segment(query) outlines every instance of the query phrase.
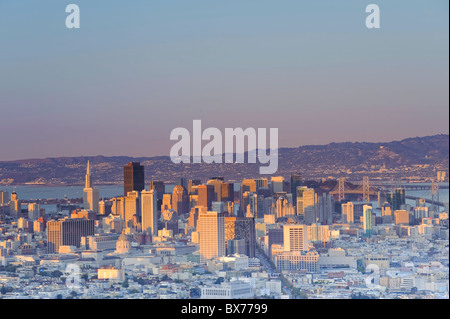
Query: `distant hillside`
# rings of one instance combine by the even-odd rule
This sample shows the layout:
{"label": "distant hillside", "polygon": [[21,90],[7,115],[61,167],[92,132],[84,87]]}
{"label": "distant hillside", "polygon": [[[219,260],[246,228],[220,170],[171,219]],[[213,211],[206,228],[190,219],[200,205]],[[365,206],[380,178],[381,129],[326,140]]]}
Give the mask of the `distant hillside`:
{"label": "distant hillside", "polygon": [[[287,176],[291,173],[300,172],[307,178],[325,178],[331,176],[344,176],[350,174],[359,179],[359,175],[372,174],[378,178],[391,178],[393,174],[397,174],[400,178],[414,174],[433,177],[436,169],[448,171],[449,157],[449,135],[434,135],[436,136],[418,137],[384,143],[333,143],[326,145],[312,145],[295,148],[280,148],[279,153],[279,169],[276,175]],[[139,158],[123,156],[117,157],[94,156],[90,157],[68,157],[24,160],[0,162],[0,184],[23,184],[27,183],[52,185],[79,185],[83,183],[87,160],[91,161],[93,182],[98,184],[123,183],[123,166],[131,161],[140,162],[145,166],[146,181],[154,180],[173,181],[177,176],[204,179],[214,176],[223,176],[230,180],[239,180],[246,178],[259,176],[260,163],[254,164],[173,164],[168,156],[158,157],[145,157]]]}

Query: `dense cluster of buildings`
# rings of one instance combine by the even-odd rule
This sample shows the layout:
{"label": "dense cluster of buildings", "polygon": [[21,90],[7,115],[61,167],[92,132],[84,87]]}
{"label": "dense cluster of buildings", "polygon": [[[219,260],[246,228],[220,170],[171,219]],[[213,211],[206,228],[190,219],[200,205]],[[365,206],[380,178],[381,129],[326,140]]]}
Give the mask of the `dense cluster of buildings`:
{"label": "dense cluster of buildings", "polygon": [[373,202],[346,198],[336,198],[331,194],[305,186],[301,174],[292,174],[290,180],[279,177],[247,179],[236,185],[214,176],[205,182],[180,178],[168,185],[161,181],[152,181],[146,188],[143,165],[130,163],[124,167],[124,195],[100,200],[99,191],[91,182],[91,170],[88,162],[82,205],[50,215],[36,203],[30,203],[24,210],[18,194],[0,191],[0,281],[2,298],[220,298],[356,298],[361,296],[379,298],[448,298],[448,239],[448,204],[444,210],[421,199],[411,206],[406,203],[403,189],[396,189],[386,195],[386,201],[374,206]]}

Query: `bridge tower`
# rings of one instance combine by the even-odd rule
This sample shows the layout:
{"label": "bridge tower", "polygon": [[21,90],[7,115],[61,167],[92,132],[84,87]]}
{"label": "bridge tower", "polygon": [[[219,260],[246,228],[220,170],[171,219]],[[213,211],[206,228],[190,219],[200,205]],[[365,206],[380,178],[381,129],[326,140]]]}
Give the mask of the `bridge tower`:
{"label": "bridge tower", "polygon": [[431,186],[432,204],[437,213],[439,213],[439,185],[437,182],[433,182]]}
{"label": "bridge tower", "polygon": [[368,176],[364,176],[363,179],[363,201],[368,202],[370,202],[370,187],[369,178]]}
{"label": "bridge tower", "polygon": [[340,202],[345,199],[345,179],[344,177],[340,177],[338,180],[338,186],[339,198],[339,202]]}

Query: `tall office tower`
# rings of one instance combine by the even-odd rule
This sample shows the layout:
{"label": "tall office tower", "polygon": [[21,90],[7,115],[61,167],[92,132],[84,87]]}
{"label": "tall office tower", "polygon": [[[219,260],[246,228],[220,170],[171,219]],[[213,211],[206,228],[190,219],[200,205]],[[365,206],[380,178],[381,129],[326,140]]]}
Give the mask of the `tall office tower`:
{"label": "tall office tower", "polygon": [[420,224],[423,218],[428,218],[429,216],[429,208],[425,206],[418,206],[414,207],[414,218],[417,224],[417,222]]}
{"label": "tall office tower", "polygon": [[29,203],[28,206],[28,220],[30,221],[34,221],[39,219],[40,217],[40,205],[37,203]]}
{"label": "tall office tower", "polygon": [[226,252],[225,239],[225,220],[224,214],[208,211],[206,212],[199,213],[198,222],[198,228],[200,240],[200,262],[204,263],[208,260],[217,257],[221,257],[225,256]]}
{"label": "tall office tower", "polygon": [[149,185],[149,190],[156,190],[157,198],[157,200],[162,200],[163,196],[163,195],[165,192],[165,186],[163,181],[151,181]]}
{"label": "tall office tower", "polygon": [[175,185],[179,185],[183,187],[186,193],[188,191],[188,187],[189,181],[187,178],[183,177],[177,177],[175,180]]}
{"label": "tall office tower", "polygon": [[189,208],[190,208],[198,206],[198,195],[190,195],[189,198]]}
{"label": "tall office tower", "polygon": [[245,179],[241,182],[240,191],[240,211],[245,213],[246,209],[245,207],[242,207],[243,198],[243,194],[246,192],[256,192],[256,183],[254,179]]}
{"label": "tall office tower", "polygon": [[113,201],[111,200],[103,200],[99,202],[99,210],[98,214],[100,215],[107,216],[111,214],[112,213],[112,209]]}
{"label": "tall office tower", "polygon": [[280,196],[276,201],[275,205],[276,207],[275,213],[277,218],[285,217],[290,216],[295,216],[295,209],[294,207],[288,200],[285,196]]}
{"label": "tall office tower", "polygon": [[314,207],[316,202],[316,197],[314,189],[306,187],[298,187],[297,190],[297,197],[296,195],[297,201],[296,200],[297,209],[297,215],[302,216],[306,215],[305,214],[305,209],[308,207]]}
{"label": "tall office tower", "polygon": [[244,240],[245,244],[245,254],[251,258],[255,257],[256,245],[256,238],[255,225],[254,218],[239,217],[233,216],[225,217],[225,243],[227,250],[229,247],[229,241],[236,240]]}
{"label": "tall office tower", "polygon": [[272,195],[272,194],[269,187],[262,187],[257,190],[257,195],[265,198],[267,197],[271,197]]}
{"label": "tall office tower", "polygon": [[363,225],[364,235],[367,237],[371,237],[372,231],[374,224],[374,219],[372,211],[372,206],[368,205],[364,205],[363,208]]}
{"label": "tall office tower", "polygon": [[311,242],[322,243],[329,242],[330,238],[330,230],[328,225],[312,224],[309,226],[307,226],[308,236],[308,240]]}
{"label": "tall office tower", "polygon": [[346,202],[348,203],[343,203],[341,204],[342,214],[343,223],[354,223],[354,207],[353,202]]}
{"label": "tall office tower", "polygon": [[223,183],[221,189],[222,187],[222,192],[221,197],[223,202],[229,202],[227,201],[234,202],[234,184],[232,183]]}
{"label": "tall office tower", "polygon": [[271,228],[267,230],[268,242],[268,249],[270,260],[272,257],[271,251],[272,253],[271,247],[273,244],[277,244],[282,245],[283,243],[284,238],[284,234],[283,227],[278,228],[278,226],[277,224],[277,228]]}
{"label": "tall office tower", "polygon": [[126,197],[128,193],[134,191],[141,191],[145,189],[145,183],[144,166],[142,166],[137,162],[131,162],[124,166],[124,194]]}
{"label": "tall office tower", "polygon": [[190,215],[188,219],[188,226],[194,228],[198,230],[198,218],[200,213],[205,213],[207,212],[207,208],[202,206],[194,206],[196,207],[192,207],[190,211]]}
{"label": "tall office tower", "polygon": [[268,186],[268,179],[266,178],[258,178],[254,179],[255,181],[256,186],[256,190],[257,192],[259,188],[267,188]]}
{"label": "tall office tower", "polygon": [[393,211],[402,209],[402,205],[405,205],[406,201],[405,189],[403,188],[398,188],[393,191],[394,192],[387,193],[386,197],[388,202],[392,205]]}
{"label": "tall office tower", "polygon": [[275,202],[273,198],[271,197],[267,197],[263,199],[263,208],[264,214],[271,214],[276,215],[276,211],[274,205],[275,207]]}
{"label": "tall office tower", "polygon": [[142,231],[147,233],[153,236],[158,236],[158,222],[157,199],[157,190],[148,190],[150,191],[143,190],[141,193],[141,221]]}
{"label": "tall office tower", "polygon": [[83,190],[83,207],[85,210],[89,210],[94,212],[97,213],[99,212],[99,190],[96,188],[92,186],[90,164],[88,160],[87,165],[85,179],[85,186]]}
{"label": "tall office tower", "polygon": [[[257,195],[256,200],[256,213],[255,218],[264,218],[265,213],[266,213],[264,209],[265,209],[265,199],[263,196]],[[294,212],[294,216],[295,214],[295,209],[293,206]]]}
{"label": "tall office tower", "polygon": [[306,225],[298,224],[288,224],[283,226],[283,236],[284,250],[291,252],[300,252],[309,250],[308,239],[307,234],[308,234]]}
{"label": "tall office tower", "polygon": [[392,210],[392,205],[390,203],[386,202],[382,205],[382,216],[392,216],[393,211]]}
{"label": "tall office tower", "polygon": [[318,196],[318,222],[321,224],[325,224],[329,225],[333,224],[333,218],[335,202],[333,196],[327,193],[323,193],[322,196]]}
{"label": "tall office tower", "polygon": [[304,208],[304,211],[303,220],[305,224],[310,225],[319,222],[319,206],[317,202],[315,205],[309,206]]}
{"label": "tall office tower", "polygon": [[198,206],[202,206],[207,207],[208,210],[212,209],[211,208],[212,203],[214,200],[215,193],[214,192],[214,186],[212,185],[200,185],[197,187],[198,193]]}
{"label": "tall office tower", "polygon": [[250,212],[252,217],[257,217],[258,213],[258,195],[253,192],[244,192],[243,197],[242,208],[246,214]]}
{"label": "tall office tower", "polygon": [[292,195],[293,199],[293,203],[296,204],[297,202],[297,188],[303,186],[303,182],[302,175],[298,173],[299,174],[291,174],[290,181],[290,191]]}
{"label": "tall office tower", "polygon": [[397,210],[395,211],[394,212],[395,220],[395,224],[398,225],[402,224],[403,225],[409,225],[409,215],[408,211],[404,210]]}
{"label": "tall office tower", "polygon": [[163,194],[161,209],[160,208],[161,212],[162,212],[166,210],[172,209],[172,196],[169,192],[168,194]]}
{"label": "tall office tower", "polygon": [[113,215],[118,215],[123,219],[121,220],[125,220],[124,217],[125,217],[124,212],[124,201],[125,203],[124,197],[116,197],[111,199],[112,202],[111,211]]}
{"label": "tall office tower", "polygon": [[272,192],[273,193],[277,193],[284,192],[284,177],[280,176],[273,176],[275,177],[271,177],[270,187]]}
{"label": "tall office tower", "polygon": [[48,253],[59,253],[59,246],[66,245],[75,246],[79,248],[81,244],[81,237],[85,237],[89,236],[94,235],[94,220],[90,220],[82,218],[70,219],[66,217],[65,219],[56,220],[52,220],[47,222],[47,243]]}
{"label": "tall office tower", "polygon": [[180,185],[178,185],[174,187],[172,194],[172,208],[176,211],[178,215],[183,215],[187,213],[188,206],[187,199],[186,190]]}
{"label": "tall office tower", "polygon": [[6,204],[10,201],[9,194],[7,191],[1,191],[0,189],[0,205],[2,204]]}
{"label": "tall office tower", "polygon": [[214,197],[213,201],[217,201],[218,202],[222,201],[222,192],[223,178],[221,179],[211,179],[207,181],[207,185],[212,185],[214,188]]}
{"label": "tall office tower", "polygon": [[194,191],[193,187],[195,186],[202,185],[201,180],[189,180],[188,185],[188,194],[190,195],[197,194],[197,190],[196,187]]}
{"label": "tall office tower", "polygon": [[127,225],[129,221],[138,222],[139,222],[141,217],[140,212],[140,193],[137,191],[133,191],[128,193],[126,197],[124,197],[124,220]]}
{"label": "tall office tower", "polygon": [[21,214],[21,205],[22,205],[21,201],[18,197],[17,193],[14,191],[11,193],[9,205],[10,208],[10,212],[12,216],[17,217]]}

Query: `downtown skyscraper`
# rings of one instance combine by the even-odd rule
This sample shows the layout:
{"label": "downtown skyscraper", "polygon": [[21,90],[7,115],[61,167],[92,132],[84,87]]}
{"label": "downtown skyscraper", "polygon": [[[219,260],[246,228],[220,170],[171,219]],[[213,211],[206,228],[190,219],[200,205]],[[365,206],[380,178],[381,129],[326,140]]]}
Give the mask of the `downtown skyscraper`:
{"label": "downtown skyscraper", "polygon": [[86,210],[92,211],[96,213],[100,212],[99,211],[99,190],[96,188],[92,186],[91,175],[90,163],[88,160],[87,165],[85,179],[85,186],[83,190],[83,208]]}
{"label": "downtown skyscraper", "polygon": [[145,183],[144,166],[140,165],[140,163],[136,162],[131,162],[124,166],[124,195],[127,196],[129,192],[136,191],[140,192],[145,189]]}

